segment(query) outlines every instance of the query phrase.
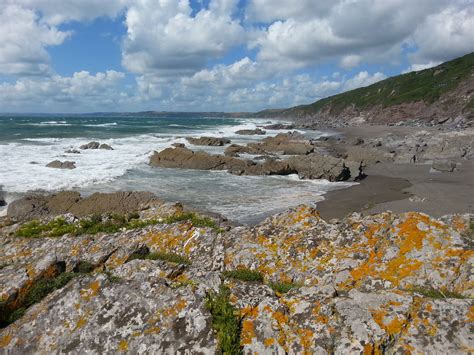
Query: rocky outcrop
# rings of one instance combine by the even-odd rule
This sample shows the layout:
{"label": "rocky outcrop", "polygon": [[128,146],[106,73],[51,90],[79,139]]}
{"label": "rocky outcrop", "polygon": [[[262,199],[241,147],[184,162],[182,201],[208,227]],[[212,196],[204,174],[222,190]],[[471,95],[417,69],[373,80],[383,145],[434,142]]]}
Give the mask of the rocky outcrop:
{"label": "rocky outcrop", "polygon": [[[232,156],[212,155],[206,152],[199,151],[195,152],[186,148],[168,148],[160,152],[155,152],[150,159],[150,165],[154,167],[205,170],[226,170],[232,174],[241,175],[282,175],[297,174],[303,179],[326,179],[330,181],[343,181],[351,178],[351,169],[345,165],[344,160],[314,153],[304,156],[293,157],[282,161],[271,158],[265,159],[264,163],[259,163],[249,160],[238,159]],[[354,169],[352,177],[355,178],[359,176],[362,171],[363,165],[354,163],[359,169]],[[243,146],[234,145],[229,148],[235,149],[239,149]],[[231,154],[230,150],[225,154]]]}
{"label": "rocky outcrop", "polygon": [[58,160],[56,160],[47,164],[46,167],[60,169],[70,169],[68,170],[75,169],[76,167],[75,162],[71,161],[66,161],[62,162]]}
{"label": "rocky outcrop", "polygon": [[66,150],[65,153],[70,154],[78,154],[82,153],[78,150],[74,149],[68,149],[70,150]]}
{"label": "rocky outcrop", "polygon": [[78,217],[94,214],[113,213],[126,213],[135,211],[140,209],[147,204],[156,200],[156,196],[147,192],[128,192],[106,193],[95,193],[87,197],[83,197],[77,192],[66,191],[50,195],[33,194],[19,199],[9,204],[7,214],[10,218],[21,221],[38,218],[54,216],[68,213]]}
{"label": "rocky outcrop", "polygon": [[273,130],[291,130],[296,128],[295,125],[291,124],[271,124],[263,126],[264,129]]}
{"label": "rocky outcrop", "polygon": [[231,142],[230,140],[226,138],[206,137],[194,138],[190,137],[185,139],[191,144],[201,146],[223,146],[227,144],[230,144]]}
{"label": "rocky outcrop", "polygon": [[265,135],[266,133],[267,132],[259,128],[256,129],[239,130],[235,132],[235,133],[239,135]]}
{"label": "rocky outcrop", "polygon": [[[8,235],[0,228],[0,265],[0,289],[4,310],[11,311],[22,304],[21,296],[36,283],[62,272],[74,273],[81,261],[94,266],[91,272],[79,275],[26,310],[21,318],[0,330],[0,349],[7,353],[65,352],[82,353],[152,352],[195,353],[222,353],[222,333],[242,353],[419,353],[461,353],[474,347],[474,337],[472,331],[474,296],[472,265],[474,257],[469,215],[459,215],[437,220],[420,213],[391,214],[387,213],[363,217],[357,214],[333,223],[325,222],[312,207],[301,206],[269,218],[255,227],[236,227],[224,233],[214,229],[194,226],[190,220],[115,233],[53,238],[22,238]],[[141,218],[159,219],[179,212],[174,205],[158,203],[140,214]],[[143,260],[132,257],[148,253],[175,253],[189,260],[189,265],[159,260]],[[225,272],[238,269],[260,273],[262,281],[246,281],[228,278]],[[228,297],[219,299],[219,307],[228,313],[220,313],[210,307],[210,300],[221,289],[227,289]],[[232,323],[235,316],[235,328],[217,328],[216,324]],[[286,291],[277,285],[288,285]]]}
{"label": "rocky outcrop", "polygon": [[212,155],[206,152],[200,151],[195,152],[187,148],[179,148],[168,148],[160,152],[155,152],[150,159],[150,165],[154,167],[177,168],[184,169],[207,170],[225,170],[238,167],[243,168],[251,163],[236,158],[219,155]]}
{"label": "rocky outcrop", "polygon": [[294,133],[278,134],[277,136],[265,138],[262,142],[254,143],[250,143],[246,146],[257,154],[266,153],[275,153],[285,155],[303,155],[308,154],[314,151],[314,146],[305,140],[299,133],[293,132]]}

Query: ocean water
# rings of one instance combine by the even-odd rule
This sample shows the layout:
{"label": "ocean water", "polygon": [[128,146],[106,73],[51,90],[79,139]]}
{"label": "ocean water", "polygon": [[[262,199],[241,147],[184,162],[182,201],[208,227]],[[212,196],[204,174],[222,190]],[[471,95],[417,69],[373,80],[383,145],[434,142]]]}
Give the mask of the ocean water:
{"label": "ocean water", "polygon": [[[303,203],[316,203],[323,199],[324,192],[350,186],[346,183],[333,183],[323,180],[299,180],[297,176],[243,177],[222,172],[153,168],[147,164],[153,152],[162,150],[174,143],[185,143],[194,150],[205,150],[212,153],[222,153],[226,147],[196,147],[189,144],[185,137],[213,136],[230,138],[232,143],[243,144],[263,138],[259,136],[239,136],[235,132],[241,129],[252,129],[272,121],[242,118],[189,118],[124,117],[58,116],[0,117],[0,186],[8,202],[27,193],[36,191],[47,192],[70,189],[79,191],[84,194],[125,190],[140,190],[153,192],[166,201],[179,201],[193,207],[222,214],[230,219],[243,223],[253,223],[272,213]],[[79,154],[64,153],[69,149],[74,149],[93,140],[111,145],[115,150],[84,150]],[[55,159],[75,161],[77,168],[73,170],[50,169],[44,166]],[[314,138],[321,136],[322,132],[311,131],[302,133]],[[279,134],[283,131],[267,131],[267,136]],[[5,207],[0,213],[5,213]]]}

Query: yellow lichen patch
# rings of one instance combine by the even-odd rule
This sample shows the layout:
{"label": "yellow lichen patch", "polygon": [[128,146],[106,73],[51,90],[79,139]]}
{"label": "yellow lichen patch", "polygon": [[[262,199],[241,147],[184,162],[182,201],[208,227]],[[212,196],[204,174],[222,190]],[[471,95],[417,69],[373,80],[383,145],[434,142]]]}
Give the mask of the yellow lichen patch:
{"label": "yellow lichen patch", "polygon": [[303,348],[303,353],[306,354],[310,354],[310,350],[313,346],[313,339],[314,333],[312,330],[308,329],[298,329],[297,332],[300,338],[300,343]]}
{"label": "yellow lichen patch", "polygon": [[125,254],[120,255],[120,254],[116,252],[106,261],[107,268],[114,269],[124,264],[127,260],[129,256]]}
{"label": "yellow lichen patch", "polygon": [[121,340],[118,346],[118,351],[123,352],[127,352],[128,350],[128,342],[125,340]]}
{"label": "yellow lichen patch", "polygon": [[474,323],[474,305],[472,306],[470,306],[467,316],[467,322],[470,323]]}
{"label": "yellow lichen patch", "polygon": [[87,323],[87,321],[85,317],[83,316],[81,317],[80,317],[78,321],[77,320],[75,328],[74,330],[80,329],[80,328],[84,327]]}
{"label": "yellow lichen patch", "polygon": [[383,309],[378,310],[371,310],[372,316],[374,320],[380,327],[386,331],[388,335],[392,336],[400,333],[404,327],[406,323],[406,319],[400,318],[396,314],[391,320],[387,321],[386,319],[388,315],[387,311]]}
{"label": "yellow lichen patch", "polygon": [[7,334],[0,338],[0,348],[2,348],[7,347],[10,343],[12,339],[12,336],[9,334]]}
{"label": "yellow lichen patch", "polygon": [[241,341],[241,345],[247,345],[252,343],[252,339],[256,337],[254,325],[254,321],[249,319],[247,319],[242,322]]}
{"label": "yellow lichen patch", "polygon": [[274,345],[275,341],[275,339],[271,338],[266,338],[264,341],[265,348],[266,347],[272,347],[270,346]]}
{"label": "yellow lichen patch", "polygon": [[100,282],[101,281],[97,280],[89,284],[88,288],[80,290],[81,297],[86,301],[90,301],[91,298],[97,295],[100,288]]}

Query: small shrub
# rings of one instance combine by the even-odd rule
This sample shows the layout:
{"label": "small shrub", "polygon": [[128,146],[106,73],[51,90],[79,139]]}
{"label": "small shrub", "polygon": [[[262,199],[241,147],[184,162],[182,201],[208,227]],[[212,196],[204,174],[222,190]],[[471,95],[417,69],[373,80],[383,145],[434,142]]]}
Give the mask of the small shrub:
{"label": "small shrub", "polygon": [[269,287],[273,289],[276,292],[284,294],[295,288],[301,287],[300,286],[300,285],[293,283],[277,282],[273,282],[275,283],[269,283]]}
{"label": "small shrub", "polygon": [[224,286],[221,287],[218,293],[211,293],[207,296],[206,305],[212,316],[212,325],[217,334],[221,354],[242,354],[242,349],[240,345],[241,321],[239,317],[237,316],[238,312],[230,302],[230,291]]}
{"label": "small shrub", "polygon": [[456,298],[461,299],[465,299],[466,297],[458,293],[445,290],[436,289],[428,287],[421,287],[417,286],[409,289],[410,292],[417,293],[429,298],[437,299]]}
{"label": "small shrub", "polygon": [[264,279],[262,274],[259,272],[255,270],[245,269],[236,269],[238,270],[233,270],[224,272],[223,275],[226,278],[237,279],[242,281],[253,282],[263,282]]}

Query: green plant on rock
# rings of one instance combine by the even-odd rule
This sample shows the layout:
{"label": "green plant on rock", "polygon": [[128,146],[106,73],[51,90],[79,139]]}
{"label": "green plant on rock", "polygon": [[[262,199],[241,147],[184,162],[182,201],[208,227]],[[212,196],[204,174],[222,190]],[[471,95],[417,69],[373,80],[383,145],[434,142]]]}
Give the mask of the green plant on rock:
{"label": "green plant on rock", "polygon": [[242,354],[242,349],[240,345],[241,324],[241,320],[236,309],[230,302],[230,291],[226,286],[221,286],[218,293],[212,292],[207,296],[206,305],[212,316],[212,325],[217,334],[218,341],[220,350],[222,354]]}
{"label": "green plant on rock", "polygon": [[454,292],[453,292],[446,290],[437,289],[429,287],[413,286],[408,289],[408,291],[415,293],[417,293],[429,298],[438,299],[445,299],[450,298],[465,299],[466,297],[461,294]]}
{"label": "green plant on rock", "polygon": [[272,282],[267,285],[271,288],[276,292],[283,294],[286,293],[295,288],[297,288],[301,287],[301,285],[296,283],[288,282]]}
{"label": "green plant on rock", "polygon": [[44,237],[59,237],[66,234],[81,235],[88,234],[92,235],[100,233],[116,233],[122,230],[131,230],[144,228],[151,225],[170,224],[186,221],[190,222],[196,227],[206,227],[211,228],[220,233],[220,231],[216,223],[209,217],[203,217],[191,212],[189,213],[181,213],[170,216],[163,219],[147,219],[141,220],[138,213],[134,213],[123,215],[119,214],[93,215],[75,222],[68,222],[62,217],[57,218],[49,222],[42,222],[35,220],[24,224],[14,233],[18,237],[27,237],[31,238]]}
{"label": "green plant on rock", "polygon": [[241,268],[243,269],[238,269],[224,272],[223,275],[226,278],[235,279],[243,281],[252,282],[261,282],[265,281],[263,276],[259,271],[247,269]]}

